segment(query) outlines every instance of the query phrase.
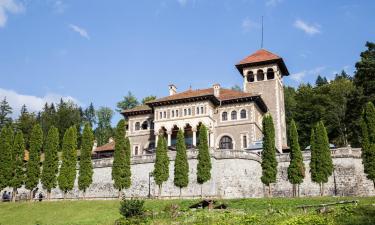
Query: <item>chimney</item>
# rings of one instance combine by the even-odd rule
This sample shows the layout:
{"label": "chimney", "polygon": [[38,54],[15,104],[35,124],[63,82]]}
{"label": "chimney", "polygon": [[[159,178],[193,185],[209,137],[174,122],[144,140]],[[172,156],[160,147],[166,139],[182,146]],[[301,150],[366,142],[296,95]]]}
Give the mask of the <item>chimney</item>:
{"label": "chimney", "polygon": [[110,136],[108,143],[110,143],[114,142],[114,139],[111,137]]}
{"label": "chimney", "polygon": [[213,87],[214,91],[214,95],[215,97],[219,97],[220,95],[220,87],[221,89],[220,84],[214,84]]}
{"label": "chimney", "polygon": [[94,140],[94,143],[92,148],[92,152],[96,151],[97,147],[97,145],[98,145],[96,140]]}
{"label": "chimney", "polygon": [[170,84],[169,87],[169,95],[171,96],[177,93],[177,89],[175,85],[174,84]]}

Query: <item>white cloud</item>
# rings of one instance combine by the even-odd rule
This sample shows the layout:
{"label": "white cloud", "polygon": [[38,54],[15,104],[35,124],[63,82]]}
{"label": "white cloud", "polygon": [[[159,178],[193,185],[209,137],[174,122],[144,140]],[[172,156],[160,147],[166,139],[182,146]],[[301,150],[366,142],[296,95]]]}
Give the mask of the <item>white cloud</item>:
{"label": "white cloud", "polygon": [[0,27],[4,27],[6,24],[9,12],[15,14],[23,12],[25,8],[24,8],[23,4],[19,3],[15,0],[0,0]]}
{"label": "white cloud", "polygon": [[248,32],[254,29],[260,28],[260,24],[253,21],[248,18],[245,18],[242,22],[242,26],[241,24],[242,29],[244,32]]}
{"label": "white cloud", "polygon": [[304,78],[308,75],[312,75],[315,76],[322,72],[327,67],[321,66],[310,70],[306,70],[293,74],[290,75],[290,78],[296,82],[298,83],[302,83]]}
{"label": "white cloud", "polygon": [[317,34],[321,32],[320,30],[320,26],[316,24],[311,24],[311,25],[304,21],[299,19],[298,19],[294,22],[294,26],[299,29],[303,31],[307,34],[312,35]]}
{"label": "white cloud", "polygon": [[46,94],[46,95],[41,97],[37,96],[20,94],[15,91],[0,88],[0,102],[5,96],[13,110],[13,117],[16,117],[20,112],[22,105],[26,105],[29,111],[32,112],[37,112],[43,109],[44,106],[46,102],[49,103],[57,103],[59,102],[61,98],[65,101],[71,101],[79,105],[81,104],[78,100],[71,96],[65,96],[53,93]]}
{"label": "white cloud", "polygon": [[57,13],[64,13],[67,7],[68,6],[64,3],[65,2],[61,0],[57,0],[55,1],[54,1],[52,6],[54,11]]}
{"label": "white cloud", "polygon": [[73,24],[70,24],[69,26],[72,30],[76,32],[81,36],[89,40],[90,38],[89,34],[88,33],[85,29]]}
{"label": "white cloud", "polygon": [[283,1],[284,0],[267,0],[265,4],[267,5],[265,6],[272,6],[273,7],[277,5]]}

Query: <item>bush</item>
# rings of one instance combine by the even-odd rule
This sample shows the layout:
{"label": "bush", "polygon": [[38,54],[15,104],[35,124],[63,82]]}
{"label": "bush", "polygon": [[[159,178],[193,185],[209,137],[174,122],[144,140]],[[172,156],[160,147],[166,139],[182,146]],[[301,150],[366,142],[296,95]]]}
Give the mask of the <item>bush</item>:
{"label": "bush", "polygon": [[143,215],[145,211],[144,206],[144,200],[134,199],[127,200],[129,199],[123,199],[121,203],[120,210],[120,214],[124,216],[126,218],[134,217]]}

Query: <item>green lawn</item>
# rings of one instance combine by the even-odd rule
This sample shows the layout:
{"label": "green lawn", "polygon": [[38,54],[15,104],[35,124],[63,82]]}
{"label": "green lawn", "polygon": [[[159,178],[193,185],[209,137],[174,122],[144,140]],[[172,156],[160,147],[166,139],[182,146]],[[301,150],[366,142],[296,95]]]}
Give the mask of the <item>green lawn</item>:
{"label": "green lawn", "polygon": [[[253,199],[217,200],[220,202],[225,203],[230,207],[226,210],[213,210],[209,212],[206,210],[198,210],[194,211],[187,209],[191,205],[199,200],[147,200],[145,203],[148,217],[147,221],[151,224],[287,224],[335,224],[366,225],[375,224],[375,197],[361,198],[352,197],[342,198],[325,197],[323,198],[297,198]],[[75,224],[83,225],[104,224],[113,225],[116,219],[120,218],[119,209],[120,201],[61,201],[59,202],[9,203],[0,203],[0,225],[24,225],[33,224],[48,225]],[[306,215],[302,210],[295,208],[300,205],[327,203],[354,199],[359,201],[359,206],[343,206],[331,207],[329,211],[323,215],[318,215],[313,208]],[[173,204],[177,204],[179,208],[177,213],[172,213],[166,209]]]}

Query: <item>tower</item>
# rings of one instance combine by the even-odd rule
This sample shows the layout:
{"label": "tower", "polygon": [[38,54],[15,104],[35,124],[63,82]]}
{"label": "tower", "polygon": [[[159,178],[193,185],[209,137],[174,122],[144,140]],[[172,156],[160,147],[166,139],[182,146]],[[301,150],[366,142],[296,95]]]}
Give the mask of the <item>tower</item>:
{"label": "tower", "polygon": [[243,85],[243,90],[248,93],[259,94],[265,102],[274,121],[275,131],[276,147],[280,153],[283,147],[287,146],[286,124],[285,117],[285,112],[284,95],[282,77],[289,75],[287,68],[282,58],[264,49],[260,49],[246,58],[239,62],[236,66],[239,71],[242,75],[244,80]]}

